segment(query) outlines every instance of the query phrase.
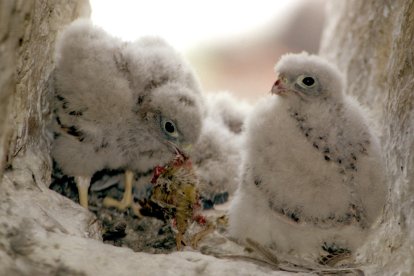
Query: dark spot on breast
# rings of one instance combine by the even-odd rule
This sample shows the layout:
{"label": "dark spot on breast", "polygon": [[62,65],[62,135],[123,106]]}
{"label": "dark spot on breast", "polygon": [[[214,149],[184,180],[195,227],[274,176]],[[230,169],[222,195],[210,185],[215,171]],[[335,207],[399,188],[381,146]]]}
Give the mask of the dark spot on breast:
{"label": "dark spot on breast", "polygon": [[349,164],[350,169],[355,170],[356,172],[356,167],[354,163],[350,163],[350,166]]}
{"label": "dark spot on breast", "polygon": [[75,137],[80,141],[82,142],[84,139],[84,134],[80,131],[74,126],[66,126],[63,124],[58,116],[56,116],[56,121],[62,130],[68,134]]}
{"label": "dark spot on breast", "polygon": [[316,147],[314,148],[319,149],[319,146],[315,143],[313,143],[313,147]]}
{"label": "dark spot on breast", "polygon": [[68,103],[66,99],[60,95],[58,94],[56,94],[55,97],[62,105],[62,108],[65,109],[68,107]]}
{"label": "dark spot on breast", "polygon": [[340,164],[342,164],[342,160],[341,159],[337,159],[337,162]]}
{"label": "dark spot on breast", "polygon": [[325,155],[324,158],[326,161],[330,161],[331,160],[329,156]]}
{"label": "dark spot on breast", "polygon": [[308,137],[310,136],[310,132],[314,129],[312,128],[305,128],[305,136]]}
{"label": "dark spot on breast", "polygon": [[292,212],[289,217],[296,222],[299,222],[299,217],[293,212]]}
{"label": "dark spot on breast", "polygon": [[365,154],[367,153],[367,149],[365,147],[362,143],[358,143],[359,148],[359,152]]}
{"label": "dark spot on breast", "polygon": [[60,101],[65,101],[65,98],[57,94],[55,97]]}
{"label": "dark spot on breast", "polygon": [[67,127],[67,131],[66,132],[70,135],[77,137],[79,141],[83,141],[84,140],[83,133],[80,131],[74,126],[69,126],[71,127]]}
{"label": "dark spot on breast", "polygon": [[351,154],[351,158],[356,161],[357,160],[356,156],[352,153]]}
{"label": "dark spot on breast", "polygon": [[151,90],[163,85],[169,81],[169,77],[166,75],[162,76],[159,79],[155,80],[151,80],[144,88],[144,90]]}
{"label": "dark spot on breast", "polygon": [[330,213],[327,218],[329,220],[334,220],[335,218],[335,214],[334,213]]}
{"label": "dark spot on breast", "polygon": [[157,83],[153,80],[152,80],[147,84],[145,85],[144,89],[145,91],[150,90],[151,90],[157,86]]}
{"label": "dark spot on breast", "polygon": [[59,125],[59,126],[63,127],[63,126],[60,120],[59,116],[56,116],[56,120]]}
{"label": "dark spot on breast", "polygon": [[102,148],[103,149],[108,147],[109,145],[109,143],[105,141],[103,141],[100,146],[100,148]]}
{"label": "dark spot on breast", "polygon": [[83,115],[82,111],[72,111],[68,113],[69,115],[74,116],[82,116]]}
{"label": "dark spot on breast", "polygon": [[325,149],[324,147],[324,153],[330,153],[330,149],[326,147]]}
{"label": "dark spot on breast", "polygon": [[284,210],[279,210],[279,209],[276,205],[275,207],[275,202],[274,204],[273,200],[269,199],[268,201],[268,205],[271,210],[284,214],[281,212]]}

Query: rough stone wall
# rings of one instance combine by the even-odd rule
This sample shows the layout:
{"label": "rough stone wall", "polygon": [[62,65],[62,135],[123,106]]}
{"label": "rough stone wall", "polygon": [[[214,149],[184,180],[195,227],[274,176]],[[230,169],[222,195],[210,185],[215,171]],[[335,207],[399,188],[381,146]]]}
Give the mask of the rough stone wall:
{"label": "rough stone wall", "polygon": [[320,52],[334,62],[345,72],[348,86],[347,92],[355,96],[366,106],[372,110],[380,127],[390,193],[383,220],[378,231],[373,236],[361,254],[361,259],[378,265],[373,271],[387,276],[392,272],[400,272],[413,275],[414,269],[414,147],[414,0],[391,0],[387,1],[363,0],[336,1],[331,1],[328,10],[327,21]]}
{"label": "rough stone wall", "polygon": [[47,97],[47,83],[50,73],[53,68],[53,52],[55,39],[58,31],[64,26],[79,16],[89,16],[90,9],[88,0],[73,0],[69,1],[63,0],[52,1],[40,0],[1,0],[0,5],[0,116],[0,178],[5,168],[11,168],[16,158],[37,158],[42,161],[39,164],[42,168],[32,168],[39,180],[45,183],[50,176],[50,163],[44,130],[46,118],[50,112]]}
{"label": "rough stone wall", "polygon": [[[50,183],[51,161],[49,155],[49,144],[45,128],[51,113],[49,106],[48,80],[53,67],[54,42],[58,31],[64,26],[79,16],[89,16],[90,9],[88,0],[56,0],[52,1],[42,0],[0,0],[0,7],[0,275],[40,275],[45,266],[35,261],[28,260],[27,255],[31,250],[24,250],[35,244],[31,229],[38,228],[64,232],[71,235],[98,237],[85,227],[92,216],[76,206],[72,207],[71,202],[64,200],[46,187]],[[56,271],[56,267],[49,266],[50,275]],[[67,218],[66,221],[58,221],[62,218]],[[79,222],[73,222],[75,217]]]}

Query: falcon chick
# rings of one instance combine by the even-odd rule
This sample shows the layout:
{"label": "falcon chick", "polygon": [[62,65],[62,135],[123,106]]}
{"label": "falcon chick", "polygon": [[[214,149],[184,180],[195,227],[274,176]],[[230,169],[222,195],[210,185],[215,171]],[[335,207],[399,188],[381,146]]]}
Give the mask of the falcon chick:
{"label": "falcon chick", "polygon": [[246,123],[246,153],[243,163],[241,182],[229,212],[230,234],[241,240],[249,238],[278,251],[314,260],[326,254],[354,253],[382,212],[385,203],[386,191],[379,142],[359,105],[343,93],[343,77],[334,66],[318,56],[302,53],[284,55],[277,64],[275,68],[279,75],[271,90],[271,95],[265,98],[256,105]]}
{"label": "falcon chick", "polygon": [[203,125],[200,137],[198,141],[195,145],[191,156],[195,165],[199,180],[199,190],[202,197],[203,207],[207,209],[212,208],[214,204],[218,204],[226,202],[229,196],[232,196],[237,188],[239,180],[239,172],[241,160],[242,144],[241,142],[244,134],[244,123],[251,106],[228,93],[222,93],[207,94],[206,99],[207,115],[203,121]]}
{"label": "falcon chick", "polygon": [[52,149],[52,155],[64,173],[75,177],[79,193],[80,204],[87,208],[88,204],[88,189],[92,175],[101,169],[125,169],[125,193],[121,202],[108,198],[103,202],[107,206],[114,206],[122,210],[130,206],[132,202],[132,190],[133,172],[150,173],[155,166],[165,164],[174,157],[176,148],[182,148],[193,143],[198,139],[201,129],[201,94],[198,82],[190,68],[174,50],[161,39],[146,37],[132,43],[122,41],[109,35],[101,29],[93,25],[89,20],[82,19],[74,22],[65,29],[58,39],[56,49],[56,66],[53,82],[55,101],[54,131],[55,137]]}
{"label": "falcon chick", "polygon": [[244,129],[244,123],[252,107],[248,102],[242,100],[227,92],[218,92],[218,93],[205,94],[207,110],[207,116],[211,118],[215,121],[224,124],[228,130],[235,134],[241,134]]}

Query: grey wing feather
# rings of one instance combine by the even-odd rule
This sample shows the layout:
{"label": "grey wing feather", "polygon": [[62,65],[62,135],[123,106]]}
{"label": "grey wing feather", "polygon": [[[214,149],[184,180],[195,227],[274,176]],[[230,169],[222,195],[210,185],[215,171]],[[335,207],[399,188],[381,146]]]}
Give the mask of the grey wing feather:
{"label": "grey wing feather", "polygon": [[127,111],[132,109],[132,97],[128,82],[122,74],[115,61],[117,53],[122,49],[122,44],[118,39],[110,37],[102,30],[92,25],[90,21],[84,20],[79,20],[72,24],[62,33],[57,42],[56,55],[56,68],[54,74],[54,87],[57,119],[61,127],[69,129],[69,133],[78,136],[84,133],[94,136],[101,136],[103,129],[116,120],[120,120]]}

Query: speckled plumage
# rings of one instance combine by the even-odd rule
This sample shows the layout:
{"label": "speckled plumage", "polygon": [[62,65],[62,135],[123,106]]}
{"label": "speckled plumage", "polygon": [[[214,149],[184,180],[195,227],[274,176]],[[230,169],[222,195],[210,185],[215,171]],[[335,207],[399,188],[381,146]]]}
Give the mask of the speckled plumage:
{"label": "speckled plumage", "polygon": [[[370,228],[382,212],[385,202],[386,190],[379,142],[361,107],[352,99],[344,95],[342,76],[334,66],[319,57],[304,53],[284,55],[275,67],[280,76],[272,88],[272,94],[264,98],[257,104],[248,120],[245,146],[247,151],[243,161],[242,180],[230,210],[230,233],[241,241],[248,237],[283,252],[303,257],[310,257],[314,259],[329,252],[333,248],[354,252],[361,244],[368,233]],[[311,87],[307,87],[303,82],[312,83]]]}
{"label": "speckled plumage", "polygon": [[[201,94],[198,83],[191,69],[173,49],[161,39],[148,37],[140,39],[133,43],[125,42],[111,36],[87,20],[82,19],[74,22],[64,30],[57,41],[56,52],[56,68],[54,74],[53,86],[55,97],[55,121],[54,126],[55,138],[51,154],[65,174],[90,178],[95,172],[105,168],[114,169],[123,169],[139,172],[151,171],[154,166],[165,164],[174,157],[175,151],[171,144],[182,146],[196,142],[201,131]],[[171,133],[171,123],[175,128]]]}

